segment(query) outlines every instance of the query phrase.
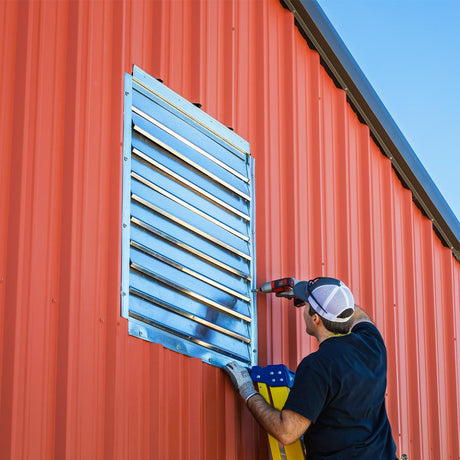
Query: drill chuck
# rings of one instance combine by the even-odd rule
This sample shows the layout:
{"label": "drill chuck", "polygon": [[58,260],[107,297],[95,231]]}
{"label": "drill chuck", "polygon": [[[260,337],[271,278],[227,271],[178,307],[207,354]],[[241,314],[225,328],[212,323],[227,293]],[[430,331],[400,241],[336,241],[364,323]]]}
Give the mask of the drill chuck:
{"label": "drill chuck", "polygon": [[259,291],[263,293],[269,293],[273,292],[272,281],[271,281],[263,284],[258,290]]}

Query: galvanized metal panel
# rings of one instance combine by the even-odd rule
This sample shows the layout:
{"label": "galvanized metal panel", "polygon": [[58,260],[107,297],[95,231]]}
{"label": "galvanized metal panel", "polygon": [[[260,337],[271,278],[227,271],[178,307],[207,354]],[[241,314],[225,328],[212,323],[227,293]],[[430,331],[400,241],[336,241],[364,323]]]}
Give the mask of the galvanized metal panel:
{"label": "galvanized metal panel", "polygon": [[[387,406],[399,452],[418,459],[459,457],[460,381],[460,266],[433,231],[431,221],[423,216],[381,152],[320,63],[319,55],[308,47],[293,22],[293,15],[276,0],[262,2],[224,1],[170,2],[0,2],[0,63],[5,71],[0,74],[0,219],[0,343],[0,457],[7,459],[51,458],[137,459],[141,457],[195,459],[267,459],[266,437],[239,402],[222,370],[128,335],[127,321],[120,316],[121,198],[124,75],[135,63],[192,102],[200,102],[206,112],[249,141],[256,165],[258,283],[289,274],[301,279],[323,274],[340,277],[351,286],[358,303],[371,312],[386,339],[389,366]],[[291,309],[287,301],[258,295],[259,364],[283,362],[291,368],[316,345],[305,334],[300,311]],[[232,269],[243,270],[231,257],[223,262]],[[194,234],[183,242],[194,248]]]}
{"label": "galvanized metal panel", "polygon": [[252,281],[255,268],[253,257],[255,243],[251,223],[254,213],[252,198],[254,186],[251,175],[252,163],[247,142],[140,69],[135,67],[132,75],[125,75],[125,122],[123,204],[123,245],[129,245],[129,251],[123,248],[122,273],[123,315],[129,319],[129,334],[162,344],[169,349],[197,357],[220,367],[232,359],[247,364],[256,364],[256,307]]}

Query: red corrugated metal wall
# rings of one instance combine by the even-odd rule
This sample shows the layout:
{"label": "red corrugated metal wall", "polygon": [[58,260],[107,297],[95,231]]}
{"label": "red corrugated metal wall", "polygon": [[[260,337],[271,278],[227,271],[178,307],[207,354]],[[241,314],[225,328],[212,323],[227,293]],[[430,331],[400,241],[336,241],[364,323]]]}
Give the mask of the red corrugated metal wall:
{"label": "red corrugated metal wall", "polygon": [[[389,354],[388,408],[398,449],[413,459],[459,459],[460,377],[460,266],[435,235],[429,222],[413,204],[410,192],[405,189],[353,111],[320,64],[319,55],[309,48],[294,25],[292,14],[277,1],[165,1],[0,2],[0,340],[0,458],[5,459],[139,459],[265,459],[268,455],[265,437],[238,400],[221,370],[127,335],[127,322],[120,317],[120,255],[123,74],[136,64],[214,116],[249,141],[256,164],[257,245],[258,283],[288,274],[303,279],[323,274],[339,277],[351,286],[357,301],[373,315],[386,340]],[[292,368],[316,345],[306,336],[300,314],[278,298],[259,297],[259,363],[285,363]]]}

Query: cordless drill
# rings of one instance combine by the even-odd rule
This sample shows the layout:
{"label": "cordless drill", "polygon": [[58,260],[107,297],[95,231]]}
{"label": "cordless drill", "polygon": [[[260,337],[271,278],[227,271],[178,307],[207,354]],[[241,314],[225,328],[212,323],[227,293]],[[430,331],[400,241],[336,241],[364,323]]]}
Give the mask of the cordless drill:
{"label": "cordless drill", "polygon": [[304,302],[299,299],[295,297],[293,290],[294,286],[299,282],[295,278],[289,277],[284,278],[271,281],[264,283],[261,287],[256,290],[257,292],[268,293],[274,293],[278,297],[283,297],[289,299],[294,299],[294,306],[299,307],[304,305]]}

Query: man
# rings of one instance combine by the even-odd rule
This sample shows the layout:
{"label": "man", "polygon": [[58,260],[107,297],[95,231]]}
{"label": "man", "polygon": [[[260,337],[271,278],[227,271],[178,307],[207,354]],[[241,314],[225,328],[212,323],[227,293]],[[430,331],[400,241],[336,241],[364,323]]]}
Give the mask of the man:
{"label": "man", "polygon": [[292,444],[303,435],[308,460],[330,459],[343,460],[355,458],[361,460],[396,460],[395,447],[385,407],[387,363],[386,350],[382,337],[368,315],[354,303],[353,295],[345,284],[334,278],[323,277],[297,283],[294,287],[294,296],[305,304],[304,317],[307,333],[315,337],[319,343],[319,349],[304,358],[297,368],[293,386],[282,411],[273,409],[255,389],[248,370],[234,362],[225,367],[235,388],[242,396],[251,412],[262,427],[284,445]]}

